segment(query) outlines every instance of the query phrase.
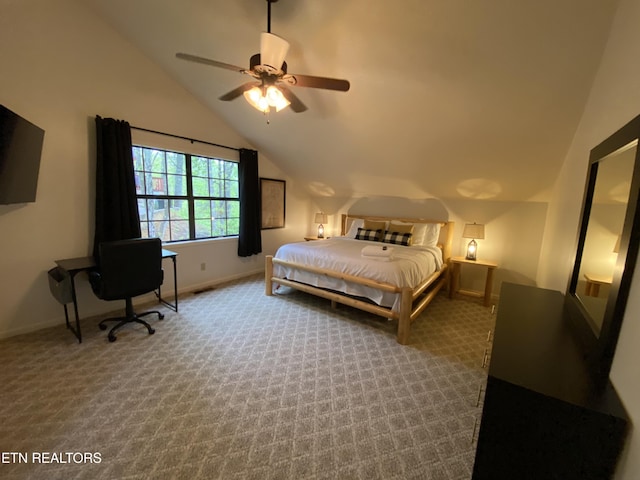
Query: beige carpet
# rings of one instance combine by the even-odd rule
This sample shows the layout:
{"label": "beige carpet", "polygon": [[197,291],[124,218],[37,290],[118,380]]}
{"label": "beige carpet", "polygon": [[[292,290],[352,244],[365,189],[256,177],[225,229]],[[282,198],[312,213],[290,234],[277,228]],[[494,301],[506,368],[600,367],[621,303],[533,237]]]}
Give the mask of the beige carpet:
{"label": "beige carpet", "polygon": [[62,326],[0,341],[0,479],[20,479],[470,479],[472,467],[474,423],[480,412],[476,404],[478,389],[487,379],[481,363],[494,317],[478,301],[438,296],[413,325],[411,345],[396,344],[394,323],[343,306],[332,310],[328,301],[285,289],[281,296],[265,297],[262,277],[252,277],[181,299],[179,315],[166,309],[165,321],[152,320],[157,334],[149,336],[144,329],[126,328],[111,345],[93,318],[83,321],[84,340],[81,344]]}

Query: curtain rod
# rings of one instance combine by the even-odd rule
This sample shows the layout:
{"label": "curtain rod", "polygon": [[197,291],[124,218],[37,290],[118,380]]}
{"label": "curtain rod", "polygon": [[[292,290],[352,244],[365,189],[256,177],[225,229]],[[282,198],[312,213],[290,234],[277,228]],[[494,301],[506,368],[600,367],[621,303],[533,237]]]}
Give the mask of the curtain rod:
{"label": "curtain rod", "polygon": [[177,135],[167,133],[134,126],[130,125],[130,128],[133,129],[147,132],[162,135],[180,139],[189,141],[192,143],[196,142],[213,146],[229,149],[231,150],[240,151],[240,149],[238,148],[205,141]]}

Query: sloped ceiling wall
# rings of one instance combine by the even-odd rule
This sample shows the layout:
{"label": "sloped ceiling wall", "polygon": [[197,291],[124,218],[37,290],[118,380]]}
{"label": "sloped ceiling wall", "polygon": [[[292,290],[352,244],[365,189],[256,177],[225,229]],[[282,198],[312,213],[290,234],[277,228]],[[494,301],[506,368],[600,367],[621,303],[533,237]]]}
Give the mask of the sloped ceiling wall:
{"label": "sloped ceiling wall", "polygon": [[216,98],[248,80],[240,74],[175,59],[179,50],[248,68],[249,57],[259,51],[259,33],[267,28],[266,0],[87,0],[94,10],[286,172],[302,182],[312,195],[346,197],[370,195],[394,195],[412,198],[436,197],[519,201],[547,199],[576,128],[606,42],[617,0],[543,0],[532,2],[501,0],[462,1],[408,0],[397,2],[362,0],[281,0],[272,5],[272,31],[292,43],[287,59],[290,72],[350,79],[352,89],[346,93],[297,88],[295,92],[310,109],[298,115],[288,109],[266,118],[240,98],[228,103]]}

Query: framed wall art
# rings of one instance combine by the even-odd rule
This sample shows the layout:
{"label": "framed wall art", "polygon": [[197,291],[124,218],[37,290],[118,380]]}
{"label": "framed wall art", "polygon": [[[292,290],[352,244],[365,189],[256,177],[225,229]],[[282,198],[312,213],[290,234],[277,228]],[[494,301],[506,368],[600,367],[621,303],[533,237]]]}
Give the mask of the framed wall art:
{"label": "framed wall art", "polygon": [[286,181],[267,178],[260,178],[261,208],[261,229],[265,229],[284,228],[285,224],[285,209]]}

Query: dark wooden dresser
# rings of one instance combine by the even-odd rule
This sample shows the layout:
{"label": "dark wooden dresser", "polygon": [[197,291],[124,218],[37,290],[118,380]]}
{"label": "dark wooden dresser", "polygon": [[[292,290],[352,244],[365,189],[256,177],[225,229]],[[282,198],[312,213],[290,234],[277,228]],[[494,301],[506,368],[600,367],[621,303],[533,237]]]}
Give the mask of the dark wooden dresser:
{"label": "dark wooden dresser", "polygon": [[501,291],[473,473],[473,480],[602,480],[612,478],[626,436],[628,417],[611,383],[597,389],[590,380],[589,372],[580,347],[563,313],[564,297],[560,292],[504,282]]}

